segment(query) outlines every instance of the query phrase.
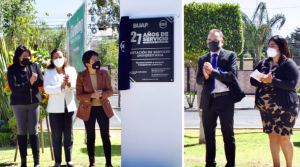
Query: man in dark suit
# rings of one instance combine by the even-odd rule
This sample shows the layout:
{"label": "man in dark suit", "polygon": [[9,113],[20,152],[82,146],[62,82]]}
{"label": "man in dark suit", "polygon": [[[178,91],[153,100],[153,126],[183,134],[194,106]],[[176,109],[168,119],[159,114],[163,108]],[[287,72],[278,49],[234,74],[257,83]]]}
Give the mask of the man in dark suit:
{"label": "man in dark suit", "polygon": [[198,64],[197,83],[203,87],[201,98],[200,107],[203,111],[203,121],[206,144],[206,167],[216,167],[216,160],[215,162],[216,151],[215,131],[217,124],[217,119],[219,116],[224,142],[225,151],[227,162],[226,167],[235,167],[235,142],[233,125],[234,123],[233,119],[234,113],[234,100],[233,96],[235,96],[229,89],[229,83],[235,81],[236,69],[236,61],[237,57],[235,52],[222,49],[224,43],[222,31],[214,29],[209,32],[207,40],[208,47],[210,51],[199,58]]}

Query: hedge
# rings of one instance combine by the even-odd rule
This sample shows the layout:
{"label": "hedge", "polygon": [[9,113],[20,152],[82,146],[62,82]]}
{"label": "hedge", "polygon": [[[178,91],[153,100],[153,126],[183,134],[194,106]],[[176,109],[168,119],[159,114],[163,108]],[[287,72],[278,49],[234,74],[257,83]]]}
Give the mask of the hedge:
{"label": "hedge", "polygon": [[9,124],[5,124],[3,125],[2,125],[0,129],[2,133],[3,132],[4,132],[8,133],[11,132],[11,127],[10,129]]}
{"label": "hedge", "polygon": [[221,3],[217,4],[211,3],[199,3],[193,2],[185,5],[184,10],[184,19],[185,51],[185,61],[191,61],[197,64],[198,58],[209,51],[207,47],[207,38],[208,34],[211,29],[220,29],[223,33],[224,43],[223,48],[229,50],[236,52],[239,56],[242,52],[244,41],[243,37],[242,20],[242,15],[239,4]]}
{"label": "hedge", "polygon": [[13,142],[10,138],[10,136],[13,134],[9,133],[0,133],[0,145],[3,147],[10,146],[14,143]]}

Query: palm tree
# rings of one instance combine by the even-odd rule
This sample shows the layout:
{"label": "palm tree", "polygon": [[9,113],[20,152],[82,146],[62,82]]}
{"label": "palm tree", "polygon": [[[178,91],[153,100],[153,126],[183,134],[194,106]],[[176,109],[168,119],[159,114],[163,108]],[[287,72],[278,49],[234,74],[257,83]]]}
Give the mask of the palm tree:
{"label": "palm tree", "polygon": [[254,65],[258,63],[260,60],[260,55],[269,37],[272,36],[272,30],[276,29],[280,30],[281,28],[284,24],[286,20],[285,15],[283,14],[278,14],[274,15],[271,19],[269,19],[267,10],[266,5],[266,3],[262,2],[260,2],[255,11],[252,19],[249,19],[249,18],[246,14],[242,13],[243,26],[244,30],[244,36],[247,46],[250,51],[255,54],[255,61]]}

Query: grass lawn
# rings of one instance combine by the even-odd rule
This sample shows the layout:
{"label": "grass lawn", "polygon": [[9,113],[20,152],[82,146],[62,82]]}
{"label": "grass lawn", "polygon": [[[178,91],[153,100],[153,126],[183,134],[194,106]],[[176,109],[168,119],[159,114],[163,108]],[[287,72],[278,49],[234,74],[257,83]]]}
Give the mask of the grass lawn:
{"label": "grass lawn", "polygon": [[[272,160],[269,145],[268,136],[259,130],[235,130],[236,144],[236,166],[254,167],[259,167],[272,166]],[[184,155],[185,167],[203,167],[205,164],[205,145],[198,145],[199,135],[199,130],[185,130],[185,142]],[[84,143],[84,130],[74,130],[74,143],[72,156],[75,166],[84,167],[89,165],[86,146]],[[121,167],[121,130],[111,130],[111,132],[116,136],[111,138],[112,148],[112,164],[116,167]],[[20,166],[20,158],[18,153],[17,162],[13,162],[15,150],[14,146],[8,148],[0,148],[0,166]],[[223,144],[223,139],[220,130],[217,130],[216,138],[217,142],[217,155],[216,160],[218,164],[217,166],[224,167],[226,162]],[[44,133],[45,147],[44,153],[41,152],[40,161],[41,167],[46,167],[54,165],[54,161],[51,159],[47,133]],[[105,161],[102,144],[99,131],[98,131],[96,139],[96,153],[95,158],[96,166],[105,166]],[[300,131],[295,131],[291,138],[295,145],[293,164],[293,166],[300,166],[300,143]],[[31,149],[28,149],[28,154],[27,161],[28,166],[33,166],[33,162],[32,158]],[[281,151],[281,165],[285,167],[285,159]],[[62,165],[64,165],[64,152],[62,158]]]}
{"label": "grass lawn", "polygon": [[[260,167],[273,166],[271,154],[269,146],[269,140],[268,135],[262,132],[262,130],[235,130],[236,150],[236,166],[251,167]],[[205,166],[205,145],[198,145],[199,138],[199,134],[198,130],[186,130],[184,134],[185,134],[184,159],[186,167],[200,167]],[[217,152],[216,156],[217,166],[224,167],[226,163],[222,133],[218,129],[216,134],[217,148]],[[291,138],[295,145],[293,162],[293,166],[300,166],[300,131],[295,131]],[[281,166],[285,166],[285,160],[283,155],[281,151],[280,158]]]}

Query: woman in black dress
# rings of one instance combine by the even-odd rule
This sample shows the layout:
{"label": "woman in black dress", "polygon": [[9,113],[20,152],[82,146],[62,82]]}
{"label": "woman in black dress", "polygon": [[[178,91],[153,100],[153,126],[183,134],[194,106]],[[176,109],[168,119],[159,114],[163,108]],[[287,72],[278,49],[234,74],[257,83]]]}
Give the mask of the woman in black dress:
{"label": "woman in black dress", "polygon": [[258,81],[253,78],[250,79],[251,85],[258,87],[256,91],[255,103],[261,114],[263,126],[263,131],[269,135],[270,145],[274,167],[280,166],[280,162],[279,153],[281,148],[285,157],[287,167],[292,166],[293,152],[294,145],[290,139],[290,135],[293,133],[293,129],[298,113],[298,106],[299,102],[295,88],[297,84],[299,76],[299,71],[295,62],[290,57],[290,52],[286,40],[280,36],[276,35],[271,38],[268,43],[269,49],[268,47],[267,53],[269,58],[264,59],[259,62],[255,68],[266,76],[259,77]]}

